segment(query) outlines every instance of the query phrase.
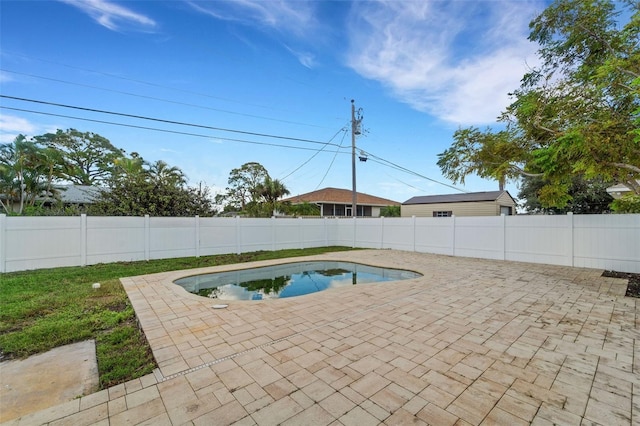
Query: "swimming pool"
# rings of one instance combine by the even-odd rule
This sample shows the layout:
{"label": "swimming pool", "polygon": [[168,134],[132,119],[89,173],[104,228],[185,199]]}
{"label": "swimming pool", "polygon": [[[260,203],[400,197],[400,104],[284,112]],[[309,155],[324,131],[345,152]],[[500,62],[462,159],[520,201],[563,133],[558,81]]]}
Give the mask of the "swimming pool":
{"label": "swimming pool", "polygon": [[222,300],[258,300],[293,297],[333,288],[387,281],[394,281],[415,278],[423,276],[416,272],[377,267],[349,262],[335,261],[310,261],[284,264],[272,266],[192,276],[179,279],[173,282],[192,293],[211,298]]}

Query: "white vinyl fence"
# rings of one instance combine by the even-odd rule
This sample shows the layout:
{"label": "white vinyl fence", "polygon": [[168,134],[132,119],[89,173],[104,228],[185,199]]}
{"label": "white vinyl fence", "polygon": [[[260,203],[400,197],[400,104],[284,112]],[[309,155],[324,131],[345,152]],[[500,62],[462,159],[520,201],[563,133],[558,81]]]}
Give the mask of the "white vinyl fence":
{"label": "white vinyl fence", "polygon": [[282,249],[319,247],[334,245],[366,248],[406,250],[427,253],[583,267],[640,273],[640,215],[569,215],[563,216],[516,216],[425,218],[356,218],[288,219],[121,217],[9,217],[0,214],[0,272],[6,272],[64,266],[74,266],[121,261],[131,261]]}

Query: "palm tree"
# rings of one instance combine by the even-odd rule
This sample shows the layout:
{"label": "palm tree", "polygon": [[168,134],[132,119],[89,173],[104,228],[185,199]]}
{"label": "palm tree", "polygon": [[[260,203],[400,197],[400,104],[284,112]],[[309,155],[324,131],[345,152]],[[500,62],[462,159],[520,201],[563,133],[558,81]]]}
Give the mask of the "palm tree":
{"label": "palm tree", "polygon": [[12,143],[0,145],[0,179],[6,199],[7,205],[3,206],[8,213],[8,205],[17,199],[20,204],[18,213],[22,214],[26,201],[33,206],[37,196],[47,189],[46,181],[47,177],[47,167],[44,162],[43,148],[37,145],[33,140],[29,140],[23,135],[18,135]]}
{"label": "palm tree", "polygon": [[277,179],[271,179],[271,177],[267,175],[262,183],[257,187],[257,191],[264,199],[266,203],[273,206],[273,215],[275,215],[277,210],[277,200],[283,196],[291,193],[282,182]]}
{"label": "palm tree", "polygon": [[139,176],[145,172],[144,166],[145,164],[144,160],[135,153],[133,153],[131,158],[127,157],[121,157],[114,160],[114,175],[119,176],[125,176],[130,179]]}
{"label": "palm tree", "polygon": [[185,185],[187,181],[186,177],[182,171],[176,166],[171,167],[165,162],[161,160],[158,160],[149,167],[149,176],[152,181],[153,182],[161,186],[168,185],[175,187],[181,187]]}

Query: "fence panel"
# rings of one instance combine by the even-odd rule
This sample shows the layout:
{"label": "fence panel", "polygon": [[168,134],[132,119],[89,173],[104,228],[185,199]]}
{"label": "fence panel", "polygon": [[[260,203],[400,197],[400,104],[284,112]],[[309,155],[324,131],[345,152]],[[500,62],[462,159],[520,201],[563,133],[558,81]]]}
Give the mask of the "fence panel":
{"label": "fence panel", "polygon": [[80,265],[82,261],[82,246],[81,217],[6,217],[6,228],[4,232],[3,250],[5,263],[4,268],[0,268],[6,272],[33,269]]}
{"label": "fence panel", "polygon": [[506,260],[562,265],[570,266],[572,261],[571,252],[572,248],[571,221],[572,215],[559,215],[555,216],[506,216],[505,255]]}
{"label": "fence panel", "polygon": [[[329,245],[327,237],[327,233],[328,219],[300,219],[298,220],[300,228],[302,248],[323,247]],[[283,219],[278,219],[277,222],[278,222]]]}
{"label": "fence panel", "polygon": [[145,233],[145,217],[97,217],[87,216],[86,221],[86,265],[122,261],[132,261],[145,260],[147,256],[145,248],[147,244]]}
{"label": "fence panel", "polygon": [[329,221],[327,231],[329,245],[333,245],[351,247],[355,245],[354,236],[353,219],[346,219],[332,218],[327,220]]}
{"label": "fence panel", "polygon": [[265,250],[273,250],[273,233],[271,219],[241,218],[243,219],[238,219],[238,235],[239,239],[238,249],[238,253]]}
{"label": "fence panel", "polygon": [[10,217],[0,214],[0,272],[123,261],[295,248],[303,248],[333,245],[404,250],[440,254],[586,267],[640,273],[640,215],[570,215],[563,216],[459,217],[446,218],[302,219],[178,218],[116,217]]}
{"label": "fence panel", "polygon": [[456,218],[452,217],[434,218],[420,217],[415,219],[415,251],[419,252],[448,255],[453,255],[454,226]]}
{"label": "fence panel", "polygon": [[640,215],[574,215],[574,266],[640,273]]}
{"label": "fence panel", "polygon": [[382,224],[385,219],[377,218],[366,218],[368,219],[356,220],[355,224],[356,228],[355,233],[355,239],[357,242],[358,247],[365,248],[371,248],[378,249],[382,247]]}
{"label": "fence panel", "polygon": [[383,241],[382,244],[382,248],[387,249],[392,249],[413,251],[414,247],[414,235],[413,218],[384,218],[383,224],[384,228],[382,234]]}
{"label": "fence panel", "polygon": [[150,217],[149,254],[151,259],[158,259],[196,256],[196,235],[195,218],[191,217]]}
{"label": "fence panel", "polygon": [[200,247],[199,254],[203,256],[232,253],[236,252],[237,248],[237,218],[200,218],[199,225],[199,239]]}
{"label": "fence panel", "polygon": [[306,245],[303,239],[303,227],[308,224],[302,223],[302,219],[290,218],[286,218],[282,219],[268,219],[272,233],[273,249],[277,250],[297,248],[302,248]]}
{"label": "fence panel", "polygon": [[502,216],[493,216],[489,217],[455,217],[455,224],[454,251],[454,256],[475,257],[489,259],[504,259],[504,224]]}

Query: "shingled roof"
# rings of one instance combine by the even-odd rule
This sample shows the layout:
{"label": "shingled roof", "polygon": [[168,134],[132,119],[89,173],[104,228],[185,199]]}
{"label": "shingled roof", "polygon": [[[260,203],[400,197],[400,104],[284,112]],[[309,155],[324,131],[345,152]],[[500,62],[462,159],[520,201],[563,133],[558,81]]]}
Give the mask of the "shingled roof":
{"label": "shingled roof", "polygon": [[[311,203],[319,203],[352,204],[352,191],[350,190],[334,188],[325,188],[319,190],[284,199],[283,202],[289,202],[293,204],[306,202]],[[382,206],[382,207],[401,204],[399,202],[366,194],[357,192],[356,195],[358,205]]]}
{"label": "shingled roof", "polygon": [[504,192],[513,200],[513,197],[506,191],[488,191],[486,192],[478,192],[468,193],[422,196],[416,196],[406,201],[401,205],[424,204],[448,203],[471,202],[496,201]]}

